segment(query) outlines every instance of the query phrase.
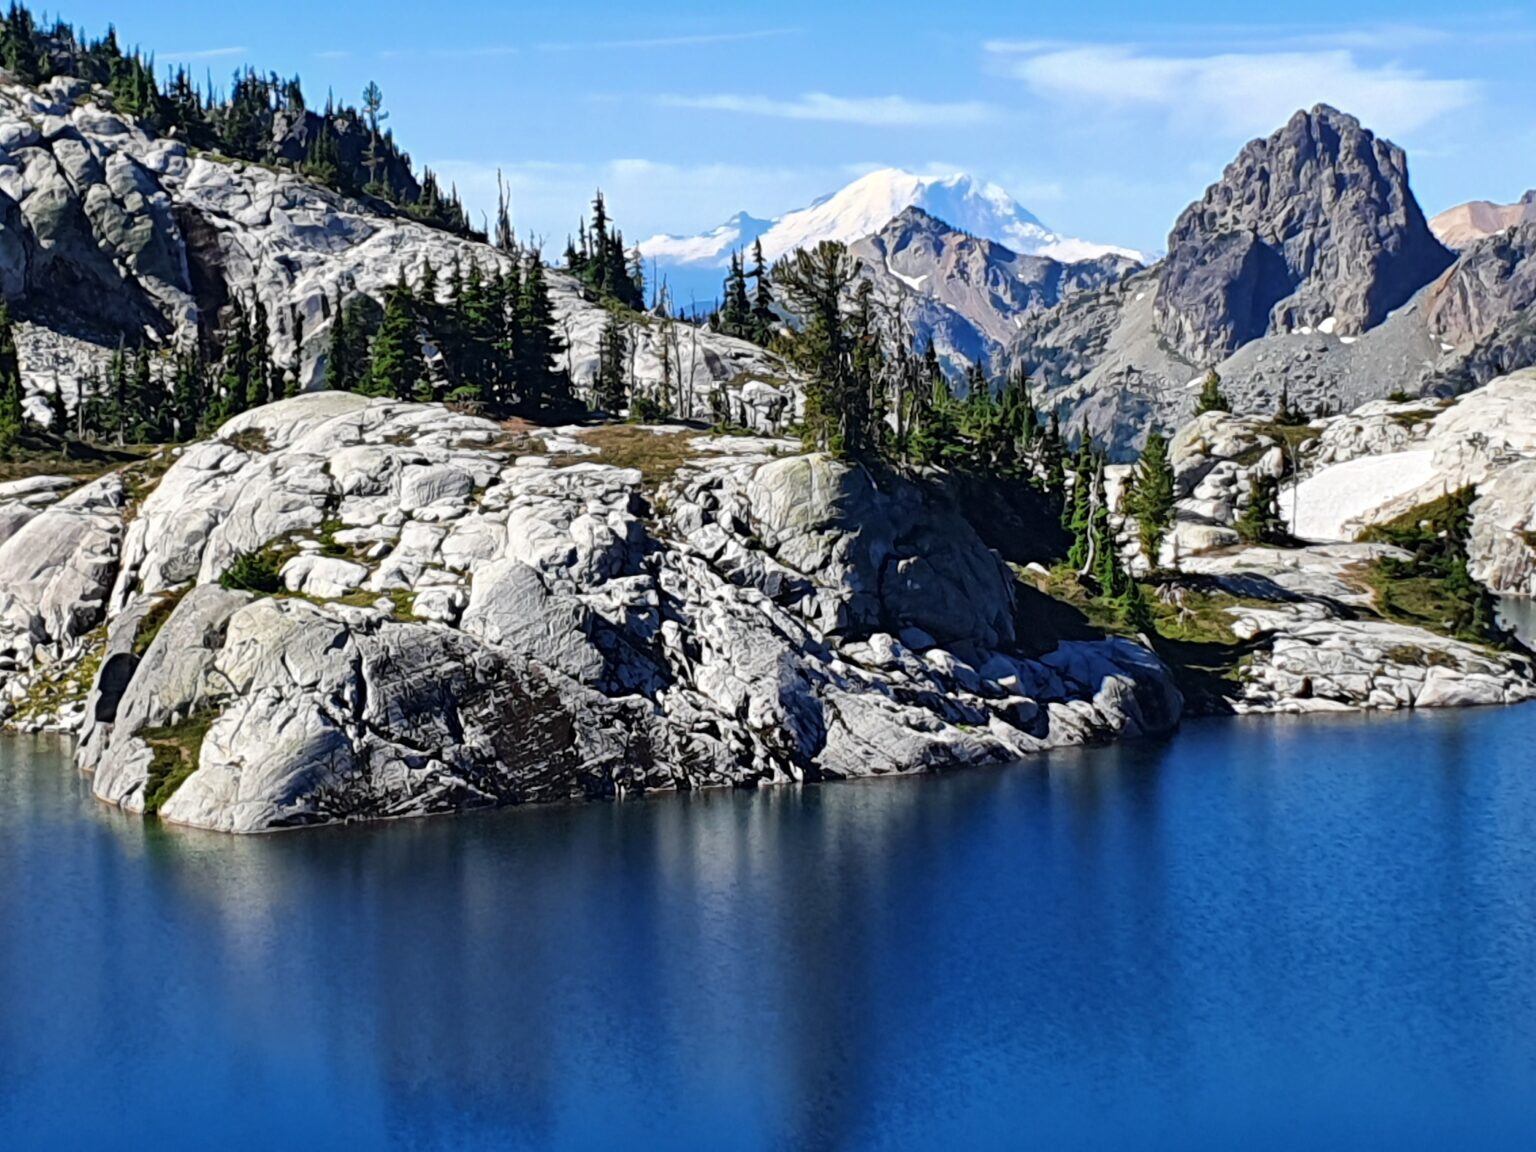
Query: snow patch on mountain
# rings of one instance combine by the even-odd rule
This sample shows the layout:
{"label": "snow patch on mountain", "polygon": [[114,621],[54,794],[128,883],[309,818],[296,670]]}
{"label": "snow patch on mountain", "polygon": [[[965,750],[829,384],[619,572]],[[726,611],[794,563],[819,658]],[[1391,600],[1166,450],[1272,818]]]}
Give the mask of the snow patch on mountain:
{"label": "snow patch on mountain", "polygon": [[1143,262],[1142,254],[1133,250],[1062,237],[1017,203],[1001,186],[962,173],[924,176],[889,167],[869,173],[836,192],[770,221],[740,213],[712,231],[695,236],[657,235],[638,245],[645,259],[677,289],[682,284],[705,286],[709,297],[719,291],[717,272],[728,265],[732,251],[747,251],[759,239],[768,262],[828,239],[850,244],[877,233],[906,209],[916,207],[965,233],[997,242],[1019,254],[1048,256],[1068,263],[1113,254]]}

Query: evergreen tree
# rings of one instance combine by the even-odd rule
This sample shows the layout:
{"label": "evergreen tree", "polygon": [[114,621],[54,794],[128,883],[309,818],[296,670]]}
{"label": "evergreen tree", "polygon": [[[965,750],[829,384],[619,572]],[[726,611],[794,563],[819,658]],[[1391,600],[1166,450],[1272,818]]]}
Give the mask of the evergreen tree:
{"label": "evergreen tree", "polygon": [[1282,383],[1282,390],[1273,422],[1283,427],[1288,426],[1300,426],[1308,423],[1308,417],[1299,405],[1293,405],[1289,396],[1288,383]]}
{"label": "evergreen tree", "polygon": [[0,299],[0,456],[11,457],[15,452],[25,424],[25,414],[23,386],[8,306]]}
{"label": "evergreen tree", "polygon": [[527,262],[518,299],[516,324],[519,338],[514,357],[519,409],[524,416],[537,417],[568,412],[575,406],[569,378],[558,362],[566,350],[565,342],[558,330],[541,259],[533,252]]}
{"label": "evergreen tree", "polygon": [[368,172],[368,191],[374,194],[388,193],[381,181],[385,159],[385,152],[379,124],[388,119],[388,114],[382,110],[383,94],[376,82],[370,80],[363,92],[363,117],[369,132],[369,141],[365,156],[365,162]]}
{"label": "evergreen tree", "polygon": [[797,251],[787,262],[780,283],[792,308],[804,321],[788,349],[790,359],[806,377],[804,431],[807,445],[841,455],[858,456],[867,439],[868,429],[862,425],[857,383],[853,374],[853,338],[843,314],[843,301],[856,276],[857,265],[843,244],[825,240],[812,249]]}
{"label": "evergreen tree", "polygon": [[746,339],[752,335],[752,309],[747,290],[746,277],[739,252],[732,252],[728,273],[724,286],[723,301],[718,326],[719,331],[728,336]]}
{"label": "evergreen tree", "polygon": [[205,407],[205,392],[202,366],[197,356],[189,353],[178,357],[174,372],[170,403],[174,438],[183,441],[190,439],[195,432]]}
{"label": "evergreen tree", "polygon": [[233,318],[225,333],[224,351],[219,378],[218,398],[209,410],[210,422],[216,426],[247,410],[251,405],[251,394],[254,352],[249,319],[243,307],[237,301],[233,306]]}
{"label": "evergreen tree", "polygon": [[1130,487],[1127,500],[1127,511],[1136,517],[1142,552],[1150,568],[1157,568],[1163,539],[1173,518],[1175,500],[1174,479],[1167,438],[1155,428],[1150,432]]}
{"label": "evergreen tree", "polygon": [[164,425],[166,402],[163,386],[153,372],[149,352],[141,347],[135,355],[128,395],[126,437],[133,443],[160,443],[168,439]]}
{"label": "evergreen tree", "polygon": [[1122,626],[1134,632],[1145,635],[1152,635],[1157,633],[1155,615],[1143,592],[1141,585],[1136,580],[1126,577],[1124,590],[1116,602],[1117,615]]}
{"label": "evergreen tree", "polygon": [[360,391],[368,369],[368,337],[364,302],[355,296],[344,301],[338,296],[334,311],[330,343],[324,377],[325,389],[341,391]]}
{"label": "evergreen tree", "polygon": [[1092,500],[1091,529],[1092,575],[1102,597],[1117,598],[1124,593],[1126,577],[1120,558],[1111,519],[1111,510],[1106,492],[1104,459],[1100,457],[1096,463]]}
{"label": "evergreen tree", "polygon": [[1197,400],[1196,415],[1202,415],[1208,412],[1231,412],[1230,404],[1221,387],[1221,378],[1213,368],[1208,373],[1204,381],[1201,392]]}
{"label": "evergreen tree", "polygon": [[750,277],[753,283],[752,302],[752,329],[751,338],[760,344],[766,344],[772,335],[776,318],[773,310],[774,298],[769,274],[764,261],[761,239],[754,240]]}
{"label": "evergreen tree", "polygon": [[366,394],[404,400],[418,399],[424,385],[429,386],[425,362],[420,343],[414,297],[402,269],[398,280],[387,296],[382,321],[373,343],[368,373],[360,390]]}
{"label": "evergreen tree", "polygon": [[107,432],[120,447],[126,443],[126,428],[132,414],[131,386],[126,353],[121,343],[113,356],[109,366],[108,400],[103,412],[109,422]]}
{"label": "evergreen tree", "polygon": [[617,312],[610,312],[599,343],[599,359],[593,386],[593,402],[595,407],[614,417],[621,415],[628,402],[627,366],[629,343],[627,328]]}
{"label": "evergreen tree", "polygon": [[1277,480],[1267,473],[1257,472],[1252,477],[1248,504],[1234,526],[1243,542],[1253,544],[1283,543],[1287,535],[1285,525],[1280,515],[1278,505],[1279,486]]}
{"label": "evergreen tree", "polygon": [[62,386],[55,375],[53,389],[45,394],[49,415],[48,430],[62,440],[68,437],[69,429],[69,418]]}

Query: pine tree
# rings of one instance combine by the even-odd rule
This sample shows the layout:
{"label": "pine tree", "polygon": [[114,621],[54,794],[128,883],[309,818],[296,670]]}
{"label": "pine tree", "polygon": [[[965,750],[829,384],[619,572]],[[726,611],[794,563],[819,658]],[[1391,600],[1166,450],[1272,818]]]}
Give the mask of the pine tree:
{"label": "pine tree", "polygon": [[1126,575],[1121,563],[1111,517],[1112,510],[1107,497],[1104,460],[1100,456],[1095,472],[1091,519],[1093,576],[1101,597],[1118,598],[1125,590]]}
{"label": "pine tree", "polygon": [[1116,602],[1117,615],[1122,626],[1136,633],[1144,635],[1153,635],[1157,631],[1155,615],[1140,586],[1136,580],[1126,577],[1125,589]]}
{"label": "pine tree", "polygon": [[766,345],[772,335],[776,318],[773,310],[774,298],[768,271],[765,265],[761,240],[754,240],[750,277],[753,283],[752,306],[752,329],[751,338],[758,343]]}
{"label": "pine tree", "polygon": [[249,320],[243,308],[236,301],[232,320],[225,334],[223,359],[221,364],[218,400],[210,407],[209,416],[211,423],[218,425],[247,410],[251,405],[251,395],[253,360],[253,345]]}
{"label": "pine tree", "polygon": [[342,301],[339,296],[334,309],[330,343],[323,382],[327,390],[356,391],[360,389],[367,373],[368,365],[367,333],[364,313],[366,306],[361,298],[355,296]]}
{"label": "pine tree", "polygon": [[1256,544],[1283,543],[1286,537],[1286,529],[1278,508],[1279,484],[1274,477],[1264,472],[1256,472],[1252,478],[1248,505],[1234,526],[1239,536],[1245,543]]}
{"label": "pine tree", "polygon": [[385,151],[379,125],[388,118],[388,113],[382,111],[383,94],[376,82],[370,80],[363,92],[363,116],[369,132],[369,141],[364,160],[368,170],[368,190],[376,195],[387,191],[380,182],[385,158]]}
{"label": "pine tree", "polygon": [[134,443],[160,443],[168,439],[164,426],[166,403],[163,386],[153,372],[148,351],[142,348],[136,352],[129,390],[129,401],[127,407],[127,438]]}
{"label": "pine tree", "polygon": [[616,312],[610,312],[599,343],[599,359],[593,386],[593,402],[595,407],[617,418],[628,403],[627,368],[629,338],[626,325]]}
{"label": "pine tree", "polygon": [[365,394],[404,400],[418,399],[423,385],[428,383],[426,366],[420,343],[414,298],[402,269],[398,280],[387,296],[383,318],[373,344],[368,373],[361,389]]}
{"label": "pine tree", "polygon": [[806,377],[804,431],[807,445],[841,455],[858,455],[868,430],[860,425],[852,369],[852,340],[841,305],[856,276],[857,266],[842,243],[825,240],[812,249],[797,251],[788,261],[780,281],[791,307],[804,321],[788,349],[790,358]]}
{"label": "pine tree", "polygon": [[195,355],[185,354],[178,357],[174,373],[170,404],[174,429],[174,438],[181,441],[189,440],[195,433],[205,406],[205,394],[203,378],[203,366]]}
{"label": "pine tree", "polygon": [[1231,412],[1230,404],[1221,387],[1221,378],[1213,368],[1208,373],[1204,381],[1196,406],[1196,415],[1202,415],[1209,412]]}
{"label": "pine tree", "polygon": [[1127,511],[1136,518],[1142,553],[1150,567],[1157,568],[1163,539],[1173,519],[1175,499],[1174,476],[1169,455],[1167,438],[1155,429],[1149,434],[1146,446],[1141,455],[1127,498]]}
{"label": "pine tree", "polygon": [[732,252],[727,278],[724,285],[723,300],[718,327],[723,334],[739,338],[749,338],[752,333],[752,316],[750,300],[747,293],[746,278],[739,252]]}
{"label": "pine tree", "polygon": [[62,440],[67,438],[69,430],[69,416],[62,386],[55,375],[53,389],[45,394],[49,415],[48,430]]}
{"label": "pine tree", "polygon": [[268,316],[264,304],[257,298],[253,305],[251,348],[250,406],[260,406],[280,398],[276,374],[270,356]]}
{"label": "pine tree", "polygon": [[1281,392],[1273,422],[1283,427],[1290,426],[1300,426],[1308,423],[1308,417],[1299,405],[1293,405],[1289,396],[1288,383],[1283,383]]}
{"label": "pine tree", "polygon": [[520,337],[514,356],[519,408],[524,415],[535,417],[568,412],[575,406],[568,375],[558,364],[567,348],[558,330],[541,260],[536,252],[529,257],[522,281],[517,310],[517,329]]}
{"label": "pine tree", "polygon": [[23,386],[8,306],[0,299],[0,456],[9,457],[15,453],[25,425],[25,414]]}
{"label": "pine tree", "polygon": [[1063,526],[1072,534],[1073,540],[1068,556],[1068,562],[1074,570],[1082,571],[1088,563],[1092,546],[1093,512],[1093,479],[1097,463],[1097,456],[1090,436],[1085,433],[1075,459],[1070,500],[1065,503],[1063,511]]}

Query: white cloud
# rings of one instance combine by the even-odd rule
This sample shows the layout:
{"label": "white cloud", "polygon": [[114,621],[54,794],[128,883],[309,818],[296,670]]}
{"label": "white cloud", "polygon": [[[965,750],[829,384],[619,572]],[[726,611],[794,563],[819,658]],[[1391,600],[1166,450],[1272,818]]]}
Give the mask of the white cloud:
{"label": "white cloud", "polygon": [[1296,110],[1322,102],[1358,116],[1368,127],[1387,133],[1411,131],[1439,117],[1476,102],[1480,90],[1473,81],[1441,79],[1396,64],[1362,65],[1350,50],[1318,51],[1230,52],[1208,55],[1157,54],[1129,45],[1080,45],[1024,54],[1008,66],[1038,96],[1068,104],[1121,110],[1138,108],[1158,111],[1190,129],[1214,128],[1232,133],[1263,134],[1273,130]]}
{"label": "white cloud", "polygon": [[777,99],[760,96],[725,94],[695,96],[663,95],[656,101],[664,107],[733,113],[805,121],[829,122],[881,127],[922,127],[971,125],[995,119],[996,109],[981,102],[924,102],[897,96],[848,98],[821,93],[807,93],[795,99]]}
{"label": "white cloud", "polygon": [[234,57],[247,55],[247,47],[232,47],[210,48],[161,54],[163,59],[180,61]]}

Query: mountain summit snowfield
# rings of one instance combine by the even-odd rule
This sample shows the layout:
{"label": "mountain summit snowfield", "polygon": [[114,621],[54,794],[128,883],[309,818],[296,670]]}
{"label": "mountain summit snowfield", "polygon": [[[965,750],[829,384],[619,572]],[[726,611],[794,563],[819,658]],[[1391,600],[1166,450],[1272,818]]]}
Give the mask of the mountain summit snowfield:
{"label": "mountain summit snowfield", "polygon": [[917,208],[963,232],[1002,244],[1017,254],[1048,256],[1068,263],[1113,254],[1143,261],[1141,252],[1059,236],[1017,202],[1000,186],[963,173],[922,176],[892,167],[872,172],[810,205],[769,220],[740,213],[712,231],[694,236],[656,235],[638,245],[643,257],[668,279],[677,301],[713,299],[719,293],[721,276],[735,250],[746,252],[759,239],[768,262],[827,239],[850,244],[875,234],[908,208]]}

